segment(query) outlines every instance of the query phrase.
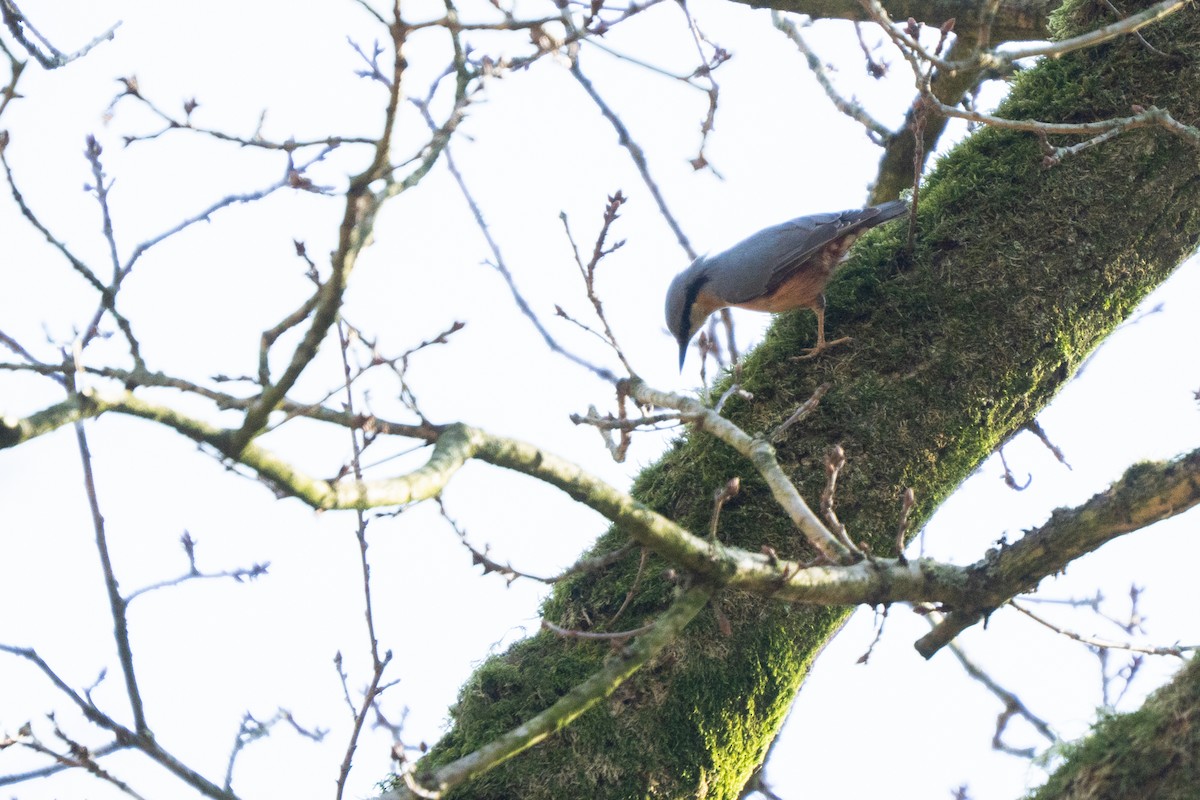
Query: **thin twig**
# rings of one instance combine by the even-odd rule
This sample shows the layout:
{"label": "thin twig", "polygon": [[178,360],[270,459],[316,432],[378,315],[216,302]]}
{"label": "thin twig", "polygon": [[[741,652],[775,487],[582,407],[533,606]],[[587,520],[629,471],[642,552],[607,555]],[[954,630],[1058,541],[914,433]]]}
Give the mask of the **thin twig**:
{"label": "thin twig", "polygon": [[626,149],[659,210],[660,214],[673,233],[689,260],[695,260],[698,255],[667,205],[664,196],[650,172],[648,162],[642,149],[633,138],[620,118],[604,100],[591,82],[582,71],[578,54],[572,60],[570,69],[571,75],[577,80],[600,111],[617,132],[619,144]]}
{"label": "thin twig", "polygon": [[328,732],[319,728],[311,731],[299,725],[289,710],[279,708],[273,716],[265,720],[258,720],[248,712],[244,713],[227,763],[224,785],[225,792],[232,792],[233,775],[237,759],[241,752],[251,744],[269,736],[274,726],[281,722],[285,722],[299,735],[316,742],[321,742]]}
{"label": "thin twig", "polygon": [[[16,785],[23,782],[41,780],[70,769],[76,766],[59,761],[48,766],[23,772],[0,775],[0,786]],[[104,745],[89,748],[90,756],[94,759],[99,759],[116,752],[131,748],[131,744],[114,741]]]}
{"label": "thin twig", "polygon": [[[444,159],[448,170],[452,175],[493,255],[493,260],[487,263],[495,269],[505,281],[519,310],[533,325],[551,351],[588,370],[603,380],[614,383],[617,379],[616,375],[607,369],[591,363],[560,345],[530,306],[517,286],[514,277],[505,262],[498,244],[491,234],[490,228],[447,147],[444,152]],[[435,125],[426,103],[412,100],[432,129]]]}
{"label": "thin twig", "polygon": [[34,649],[0,644],[0,651],[27,660],[33,664],[49,679],[56,689],[69,698],[88,720],[115,735],[117,741],[124,746],[135,748],[205,796],[217,800],[237,800],[236,795],[214,784],[167,752],[150,733],[140,734],[124,726],[102,711],[99,707],[70,687]]}
{"label": "thin twig", "polygon": [[509,585],[519,578],[523,578],[550,585],[554,584],[561,576],[547,578],[534,575],[517,570],[511,564],[503,564],[489,557],[487,549],[481,551],[471,544],[466,531],[449,514],[441,497],[434,498],[442,517],[457,535],[461,544],[472,554],[472,565],[483,565],[483,574],[496,573],[504,577]]}
{"label": "thin twig", "polygon": [[105,587],[114,624],[114,639],[125,682],[126,694],[134,721],[135,731],[144,737],[150,733],[145,714],[143,701],[136,678],[126,613],[127,601],[121,596],[109,551],[104,517],[101,512],[92,467],[92,460],[83,423],[78,421],[74,426],[83,471],[85,491],[92,517],[96,547],[101,563]]}
{"label": "thin twig", "polygon": [[[13,0],[0,0],[0,15],[14,38],[44,69],[51,70],[64,66],[84,56],[94,48],[106,41],[112,40],[121,22],[117,22],[75,52],[67,54],[62,52],[52,45],[49,40],[36,30]],[[26,30],[41,43],[40,47],[26,35]]]}
{"label": "thin twig", "polygon": [[727,481],[725,485],[714,493],[714,505],[709,528],[709,541],[717,542],[717,536],[721,511],[726,503],[735,497],[740,491],[740,479],[735,476]]}
{"label": "thin twig", "polygon": [[681,411],[683,419],[712,434],[747,457],[767,483],[772,495],[815,549],[834,563],[852,563],[862,556],[854,546],[847,547],[843,540],[823,524],[800,495],[795,486],[779,465],[773,448],[768,440],[751,436],[693,398],[659,391],[639,382],[633,382],[631,396],[640,403],[672,408]]}
{"label": "thin twig", "polygon": [[[2,116],[9,103],[18,96],[16,89],[27,62],[17,58],[1,40],[0,43],[0,50],[8,58],[10,67],[10,77],[8,85],[0,92],[0,116]],[[0,132],[0,152],[6,146],[8,139],[7,131]]]}
{"label": "thin twig", "polygon": [[1061,449],[1051,441],[1048,435],[1037,420],[1033,419],[1025,424],[1024,427],[1035,435],[1042,443],[1055,457],[1059,462],[1071,470],[1072,468]]}
{"label": "thin twig", "polygon": [[[627,200],[619,189],[615,194],[609,196],[605,210],[602,225],[597,235],[590,260],[584,266],[577,246],[571,233],[567,216],[564,211],[560,213],[560,218],[584,283],[587,296],[604,330],[603,338],[614,351],[630,376],[634,373],[608,322],[601,300],[595,288],[596,271],[602,259],[624,245],[623,240],[606,249],[604,245],[610,229],[619,216],[619,208]],[[561,317],[567,315],[560,310]]]}
{"label": "thin twig", "polygon": [[128,341],[130,354],[136,367],[144,366],[138,341],[133,334],[131,324],[116,311],[116,300],[123,278],[128,274],[122,267],[119,258],[112,218],[108,203],[108,191],[112,183],[107,181],[100,158],[102,148],[94,137],[88,135],[85,154],[92,168],[94,184],[90,189],[95,196],[101,212],[103,234],[112,268],[112,278],[106,290],[100,293],[100,302],[80,339],[80,350],[84,349],[99,333],[99,325],[105,314],[111,314]]}
{"label": "thin twig", "polygon": [[851,540],[845,527],[838,518],[834,509],[834,501],[837,479],[846,462],[845,452],[840,445],[835,445],[827,451],[825,459],[826,479],[826,484],[820,499],[820,508],[831,530],[851,553],[861,554],[861,550]]}
{"label": "thin twig", "polygon": [[1001,686],[971,660],[957,643],[951,642],[949,648],[969,676],[982,684],[1005,704],[1005,710],[998,719],[997,727],[993,740],[993,746],[1004,751],[1030,758],[1034,753],[1027,750],[1018,750],[1003,743],[1002,738],[1005,723],[1014,713],[1024,719],[1044,738],[1052,745],[1060,742],[1058,737],[1048,723],[1029,709],[1015,694]]}
{"label": "thin twig", "polygon": [[[355,714],[351,732],[336,782],[335,800],[342,800],[363,725],[378,696],[387,686],[380,686],[385,670],[392,657],[390,650],[381,658],[375,625],[371,585],[370,565],[368,560],[367,521],[363,509],[356,509],[356,523],[355,532],[358,549],[366,628],[372,665],[372,677],[363,699]],[[352,371],[348,359],[349,342],[346,335],[344,324],[340,319],[335,326],[338,336],[342,364],[345,395],[344,406],[348,413],[354,415],[354,396],[352,388]],[[358,430],[351,428],[353,479],[361,484],[363,477],[361,462],[363,444],[360,440]]]}
{"label": "thin twig", "polygon": [[1010,49],[999,52],[994,50],[982,52],[970,61],[951,66],[960,67],[976,64],[989,69],[1003,69],[1019,60],[1040,56],[1051,56],[1058,57],[1074,51],[1093,47],[1127,34],[1133,33],[1182,9],[1189,4],[1190,0],[1161,0],[1161,2],[1142,11],[1111,24],[1071,38],[1048,43]]}
{"label": "thin twig", "polygon": [[772,9],[771,16],[774,27],[790,39],[805,59],[810,72],[824,91],[827,97],[838,111],[862,125],[873,143],[880,145],[892,137],[892,131],[869,114],[863,106],[855,100],[846,100],[834,86],[821,60],[806,42],[794,22],[778,10]]}
{"label": "thin twig", "polygon": [[1097,637],[1084,635],[1055,624],[1036,614],[1013,599],[1009,605],[1045,627],[1059,634],[1090,647],[1160,656],[1172,656],[1184,659],[1186,653],[1200,649],[1200,645],[1144,646]]}
{"label": "thin twig", "polygon": [[631,603],[635,595],[644,571],[649,555],[649,549],[642,548],[639,564],[633,580],[622,604],[611,618],[607,621],[606,626],[612,626],[618,620]]}
{"label": "thin twig", "polygon": [[907,487],[902,495],[901,508],[901,514],[896,533],[896,548],[898,560],[902,563],[908,563],[904,553],[910,513],[915,504],[915,495],[912,487]]}
{"label": "thin twig", "polygon": [[[719,178],[723,177],[713,169],[705,155],[705,149],[710,133],[715,129],[715,118],[718,106],[720,88],[712,74],[722,64],[730,58],[730,53],[704,36],[686,3],[679,3],[678,7],[684,14],[695,46],[700,64],[693,74],[698,78],[703,78],[708,84],[706,91],[709,101],[706,115],[701,125],[701,139],[696,157],[690,162],[694,170],[707,168],[713,171]],[[711,59],[706,56],[703,48],[706,44],[714,51]]]}
{"label": "thin twig", "polygon": [[820,385],[806,401],[798,407],[796,411],[786,420],[777,427],[768,437],[772,443],[779,443],[788,429],[808,418],[817,408],[821,400],[831,387],[831,384],[827,382]]}
{"label": "thin twig", "polygon": [[21,743],[26,747],[40,754],[48,756],[56,760],[58,764],[66,768],[83,769],[101,781],[110,784],[123,793],[138,800],[146,800],[128,784],[100,766],[91,750],[72,737],[66,734],[57,724],[52,713],[49,717],[53,725],[53,735],[67,746],[67,753],[59,753],[31,737]]}
{"label": "thin twig", "polygon": [[541,623],[542,628],[548,630],[562,638],[621,642],[648,632],[654,628],[655,623],[650,623],[635,629],[610,633],[573,630],[562,627],[543,619]]}

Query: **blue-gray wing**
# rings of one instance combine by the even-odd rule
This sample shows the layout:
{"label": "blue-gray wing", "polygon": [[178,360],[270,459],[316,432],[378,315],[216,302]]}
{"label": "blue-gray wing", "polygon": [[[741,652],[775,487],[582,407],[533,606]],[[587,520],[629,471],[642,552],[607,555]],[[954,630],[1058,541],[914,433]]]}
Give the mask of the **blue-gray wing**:
{"label": "blue-gray wing", "polygon": [[868,228],[899,216],[908,210],[904,201],[893,201],[876,207],[832,213],[822,213],[800,217],[762,230],[724,251],[705,259],[710,288],[719,296],[731,303],[747,302],[773,292],[824,247],[842,236]]}

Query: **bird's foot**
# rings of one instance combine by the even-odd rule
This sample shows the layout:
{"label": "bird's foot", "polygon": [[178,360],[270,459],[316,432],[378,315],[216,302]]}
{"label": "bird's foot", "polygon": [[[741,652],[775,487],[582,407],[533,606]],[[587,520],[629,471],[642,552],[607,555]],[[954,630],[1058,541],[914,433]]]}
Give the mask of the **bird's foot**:
{"label": "bird's foot", "polygon": [[824,351],[837,345],[847,343],[852,341],[852,337],[845,336],[831,341],[819,341],[816,346],[807,350],[801,355],[792,357],[791,360],[795,361],[808,360],[814,358]]}

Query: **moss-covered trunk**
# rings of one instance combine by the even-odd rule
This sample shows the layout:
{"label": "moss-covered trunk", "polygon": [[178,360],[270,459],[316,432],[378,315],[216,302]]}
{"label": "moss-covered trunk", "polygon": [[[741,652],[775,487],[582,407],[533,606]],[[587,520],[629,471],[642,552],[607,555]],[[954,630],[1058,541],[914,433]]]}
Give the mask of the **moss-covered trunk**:
{"label": "moss-covered trunk", "polygon": [[1194,800],[1200,793],[1200,659],[1193,658],[1176,676],[1174,680],[1150,697],[1140,710],[1133,713],[1105,718],[1098,723],[1090,736],[1067,750],[1064,765],[1037,791],[1031,795],[1031,800],[1126,800],[1130,798],[1152,798],[1156,800]]}
{"label": "moss-covered trunk", "polygon": [[[781,460],[814,504],[824,479],[822,455],[834,442],[842,445],[850,462],[839,483],[838,510],[855,539],[868,540],[876,552],[891,552],[903,486],[916,489],[918,526],[994,448],[1040,410],[1104,336],[1194,249],[1200,232],[1200,148],[1162,131],[1136,131],[1044,170],[1038,142],[1030,133],[983,130],[942,160],[922,193],[916,248],[906,253],[904,225],[891,225],[864,240],[829,290],[828,324],[833,336],[853,335],[854,342],[806,363],[788,359],[815,338],[812,314],[785,314],[745,365],[745,385],[755,400],[732,403],[728,414],[751,432],[772,428],[824,381],[833,384],[817,413],[778,447]],[[848,609],[795,607],[726,593],[719,604],[733,631],[723,635],[711,608],[701,614],[682,641],[569,729],[468,785],[455,798],[733,798],[765,753],[813,659],[844,618]],[[1133,38],[1042,64],[1022,74],[1002,112],[1009,117],[1079,122],[1128,115],[1132,104],[1161,106],[1186,123],[1200,120],[1200,14],[1188,8],[1147,32],[1157,47],[1176,56],[1167,61]],[[484,664],[463,690],[452,729],[428,757],[428,764],[446,763],[541,710],[596,667],[606,649],[539,634]],[[713,490],[735,475],[743,479],[743,492],[721,516],[721,539],[754,550],[768,544],[784,555],[803,555],[797,535],[741,459],[702,434],[684,441],[638,479],[638,497],[702,533],[708,524]],[[549,618],[573,627],[603,626],[622,603],[636,567],[636,554],[623,567],[559,585],[545,612]],[[641,584],[634,606],[616,625],[626,629],[661,607],[672,587],[659,577]],[[1108,10],[1077,4],[1064,26],[1074,33],[1111,20]],[[615,530],[600,545],[613,548],[624,538]]]}

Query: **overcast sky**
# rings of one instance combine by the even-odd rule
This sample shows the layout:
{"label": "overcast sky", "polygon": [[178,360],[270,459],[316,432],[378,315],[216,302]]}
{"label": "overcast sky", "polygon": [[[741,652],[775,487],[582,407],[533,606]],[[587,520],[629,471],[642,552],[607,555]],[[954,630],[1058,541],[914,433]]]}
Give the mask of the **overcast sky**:
{"label": "overcast sky", "polygon": [[[281,729],[242,755],[233,787],[244,797],[330,796],[351,722],[332,660],[341,651],[353,690],[366,684],[368,667],[353,515],[313,512],[224,467],[186,441],[146,422],[111,416],[86,425],[120,585],[126,592],[179,574],[187,566],[177,540],[186,530],[197,542],[201,567],[218,571],[270,560],[269,576],[249,584],[204,580],[139,598],[130,609],[133,643],[153,730],[171,752],[219,783],[243,711],[265,718],[286,707],[302,725],[330,730],[319,746]],[[362,65],[346,37],[367,49],[383,34],[355,3],[29,2],[21,8],[65,51],[121,20],[115,39],[69,67],[48,73],[31,63],[0,125],[11,132],[6,154],[29,205],[82,257],[106,263],[83,139],[93,133],[104,147],[117,242],[122,254],[227,195],[262,189],[283,175],[283,158],[176,132],[126,148],[122,138],[162,127],[129,98],[109,109],[122,77],[136,74],[143,94],[174,114],[194,96],[196,123],[249,137],[259,126],[267,138],[376,134],[385,93],[355,73]],[[606,352],[552,313],[557,303],[582,320],[589,311],[558,215],[565,211],[581,246],[589,248],[608,196],[619,189],[630,198],[613,234],[628,244],[604,262],[598,286],[618,335],[640,375],[659,387],[690,392],[699,385],[694,352],[682,377],[661,310],[666,284],[687,262],[614,134],[560,62],[550,59],[491,83],[450,147],[526,299],[564,344],[598,361]],[[625,466],[613,464],[595,431],[573,427],[566,415],[612,403],[609,388],[548,350],[516,308],[444,165],[382,213],[375,240],[353,275],[344,315],[394,355],[462,321],[464,330],[412,359],[409,384],[434,422],[462,421],[534,442],[621,485],[659,453],[668,436],[639,437]],[[698,251],[725,246],[760,228],[801,214],[862,206],[879,155],[859,126],[831,110],[792,45],[771,26],[769,13],[730,3],[689,2],[698,25],[734,56],[717,71],[722,101],[706,154],[716,171],[692,171],[706,95],[588,45],[581,63],[644,149],[671,208]],[[800,696],[767,775],[783,797],[946,797],[963,782],[976,800],[1015,798],[1042,774],[1027,762],[989,749],[1000,704],[943,652],[927,663],[911,648],[926,624],[907,609],[893,608],[868,666],[855,664],[875,637],[876,614],[862,609],[822,656]],[[1082,503],[1138,459],[1171,457],[1200,443],[1199,376],[1192,355],[1200,334],[1200,270],[1193,263],[1157,292],[1040,417],[1072,467],[1061,466],[1032,435],[1018,436],[1005,453],[1025,492],[1007,489],[997,457],[987,461],[933,519],[921,539],[926,554],[967,564],[998,539],[1038,525],[1054,507]],[[150,367],[194,379],[255,371],[259,335],[301,302],[310,288],[292,242],[299,239],[322,270],[336,238],[339,198],[284,191],[260,203],[224,210],[148,254],[122,294]],[[437,740],[456,691],[481,659],[537,628],[541,584],[483,576],[429,503],[371,523],[369,531],[379,640],[395,654],[383,707],[404,725],[408,743]],[[108,670],[94,697],[119,719],[127,719],[73,431],[65,429],[0,455],[0,585],[9,601],[0,619],[0,643],[33,647],[80,690]],[[551,574],[572,563],[606,524],[531,480],[473,463],[445,491],[446,506],[478,546],[530,573]],[[1142,585],[1148,642],[1199,642],[1196,582],[1182,572],[1191,531],[1194,513],[1111,544],[1042,587],[1046,598],[1107,596],[1111,614],[1127,611],[1130,584]],[[1082,734],[1101,700],[1097,658],[1009,611],[961,637],[972,657],[1068,738]],[[92,292],[22,219],[8,194],[0,203],[0,329],[51,362],[96,307]],[[852,27],[834,22],[805,29],[840,84],[890,125],[902,119],[912,81],[897,55],[887,81],[868,81]],[[0,736],[31,720],[48,740],[47,711],[87,744],[103,743],[26,663],[0,657]],[[695,68],[695,49],[677,4],[665,3],[614,30],[606,44],[680,74]],[[331,476],[350,454],[349,436],[297,420],[263,441],[316,475]],[[0,413],[21,417],[62,399],[52,382],[0,371]],[[446,63],[445,43],[434,30],[412,37],[406,93],[420,98]],[[146,797],[190,797],[160,769],[126,753],[104,763]],[[389,769],[390,738],[371,730],[360,746],[348,796],[366,796]],[[6,788],[19,798],[118,796],[84,774]],[[335,348],[328,345],[297,388],[297,397],[319,397],[342,380]],[[309,172],[315,183],[342,188],[366,155],[347,146]],[[374,381],[368,403],[379,415],[405,419],[394,381]],[[427,135],[418,114],[406,109],[397,140],[401,159]],[[1124,702],[1134,705],[1176,665],[1150,662]],[[235,418],[166,392],[146,394],[223,425]],[[479,35],[467,40],[490,52],[522,52],[521,39]],[[1099,620],[1047,609],[1084,632],[1120,638]],[[427,455],[418,451],[380,463],[370,475],[397,475]],[[737,311],[739,341],[752,342],[769,318]],[[23,750],[0,750],[0,774],[35,766]],[[99,364],[122,347],[118,339],[96,345],[87,357]],[[439,15],[441,4],[412,4],[412,20]],[[400,442],[370,450],[369,464],[408,447]],[[1027,728],[1016,729],[1013,744],[1044,747]],[[484,2],[461,12],[490,19]]]}

